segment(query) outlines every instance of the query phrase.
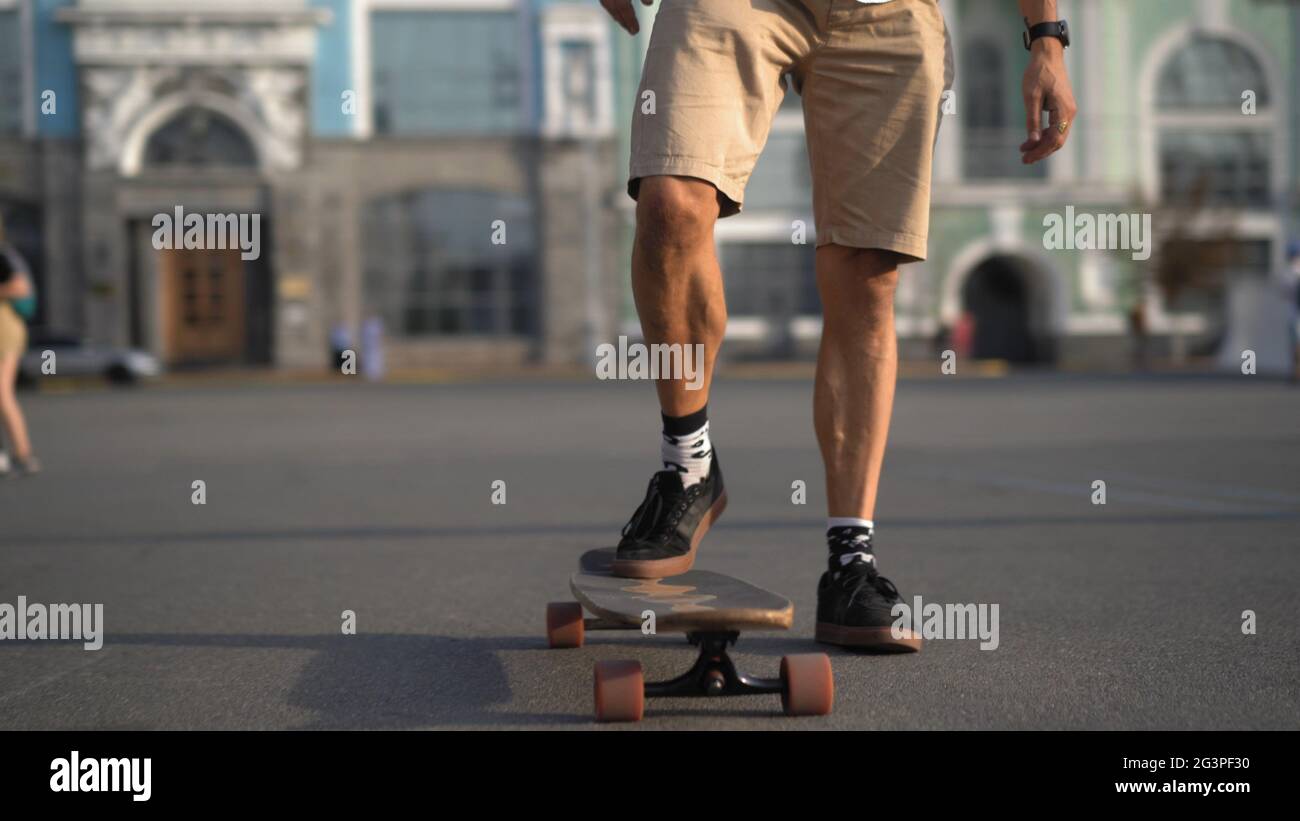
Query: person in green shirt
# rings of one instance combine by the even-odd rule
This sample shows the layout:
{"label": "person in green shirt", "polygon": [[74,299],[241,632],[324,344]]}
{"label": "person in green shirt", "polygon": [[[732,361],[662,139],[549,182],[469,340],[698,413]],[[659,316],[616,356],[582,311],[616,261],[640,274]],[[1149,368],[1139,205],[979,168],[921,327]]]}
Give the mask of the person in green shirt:
{"label": "person in green shirt", "polygon": [[0,447],[0,475],[7,474],[14,470],[26,475],[39,472],[39,464],[33,455],[24,415],[18,402],[15,390],[19,361],[27,346],[27,333],[24,319],[15,306],[33,304],[34,290],[26,263],[7,241],[2,221],[0,223],[0,418],[8,443],[12,448],[12,458]]}

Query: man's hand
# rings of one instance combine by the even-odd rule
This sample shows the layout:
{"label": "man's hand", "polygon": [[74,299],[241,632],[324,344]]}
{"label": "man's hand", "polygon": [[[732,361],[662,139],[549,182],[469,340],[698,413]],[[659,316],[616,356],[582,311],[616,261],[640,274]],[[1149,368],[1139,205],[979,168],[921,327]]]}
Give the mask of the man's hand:
{"label": "man's hand", "polygon": [[[599,0],[602,6],[618,24],[630,34],[635,35],[640,31],[632,0]],[[644,6],[651,6],[655,0],[640,0]]]}
{"label": "man's hand", "polygon": [[[1022,88],[1027,118],[1028,139],[1020,145],[1023,163],[1031,164],[1042,160],[1062,147],[1075,120],[1077,109],[1064,62],[1064,48],[1058,39],[1046,37],[1034,41],[1031,47],[1031,58],[1024,75]],[[1043,109],[1049,111],[1049,125],[1045,131],[1041,124]]]}

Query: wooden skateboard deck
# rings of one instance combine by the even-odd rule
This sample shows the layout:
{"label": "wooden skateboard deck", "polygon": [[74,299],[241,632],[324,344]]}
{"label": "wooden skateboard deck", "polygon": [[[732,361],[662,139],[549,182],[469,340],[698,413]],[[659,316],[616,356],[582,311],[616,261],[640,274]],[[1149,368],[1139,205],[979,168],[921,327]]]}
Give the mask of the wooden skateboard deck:
{"label": "wooden skateboard deck", "polygon": [[590,611],[606,621],[638,627],[643,623],[646,610],[654,612],[656,631],[681,632],[789,629],[793,616],[793,604],[786,598],[727,575],[700,570],[662,579],[637,579],[614,577],[609,570],[615,551],[613,547],[587,551],[580,559],[580,570],[570,578],[571,593]]}

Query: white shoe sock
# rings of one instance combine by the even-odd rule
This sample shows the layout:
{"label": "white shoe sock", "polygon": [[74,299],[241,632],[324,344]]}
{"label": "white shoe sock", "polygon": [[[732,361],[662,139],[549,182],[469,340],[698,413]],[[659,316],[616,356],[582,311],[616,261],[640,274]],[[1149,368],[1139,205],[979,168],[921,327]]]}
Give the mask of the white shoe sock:
{"label": "white shoe sock", "polygon": [[689,487],[706,478],[711,466],[712,449],[709,434],[709,423],[705,422],[703,426],[692,432],[681,436],[662,433],[661,456],[665,468],[675,470],[680,474],[684,488]]}

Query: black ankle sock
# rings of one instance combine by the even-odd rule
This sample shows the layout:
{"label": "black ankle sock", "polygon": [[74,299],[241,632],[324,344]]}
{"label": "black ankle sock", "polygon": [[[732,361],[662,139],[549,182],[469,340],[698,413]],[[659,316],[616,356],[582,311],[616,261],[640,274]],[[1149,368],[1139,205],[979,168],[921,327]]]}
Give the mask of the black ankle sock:
{"label": "black ankle sock", "polygon": [[675,417],[661,414],[664,433],[671,436],[683,436],[693,433],[703,427],[708,422],[707,405],[697,411],[687,415]]}
{"label": "black ankle sock", "polygon": [[865,561],[874,565],[875,560],[872,542],[873,528],[855,526],[838,526],[828,528],[826,536],[830,553],[829,565],[833,571],[853,561]]}

